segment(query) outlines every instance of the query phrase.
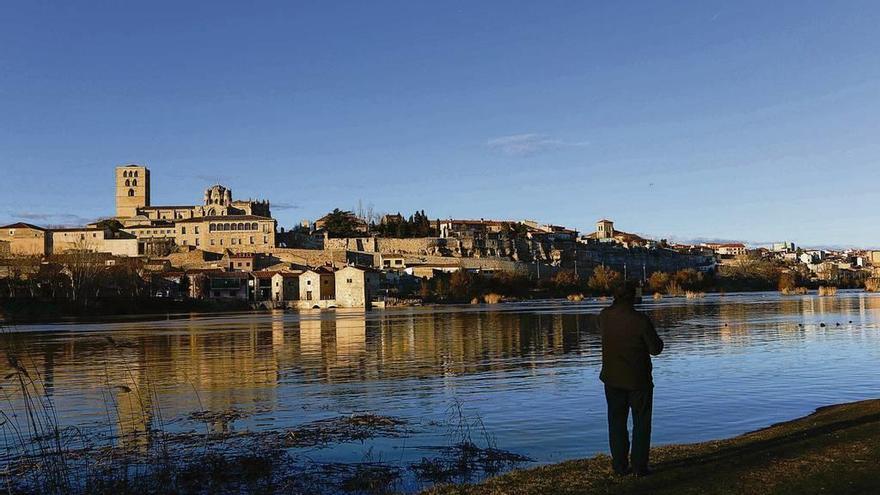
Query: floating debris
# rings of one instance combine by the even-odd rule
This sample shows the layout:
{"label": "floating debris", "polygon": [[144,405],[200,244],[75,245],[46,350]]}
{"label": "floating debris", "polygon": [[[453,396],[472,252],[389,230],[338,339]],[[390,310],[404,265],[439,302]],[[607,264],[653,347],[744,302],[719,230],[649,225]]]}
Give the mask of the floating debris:
{"label": "floating debris", "polygon": [[357,414],[346,417],[334,418],[312,422],[295,428],[286,430],[282,435],[280,439],[281,446],[288,448],[315,447],[339,442],[362,441],[375,437],[397,437],[405,435],[407,431],[402,427],[407,423],[398,418],[368,414]]}

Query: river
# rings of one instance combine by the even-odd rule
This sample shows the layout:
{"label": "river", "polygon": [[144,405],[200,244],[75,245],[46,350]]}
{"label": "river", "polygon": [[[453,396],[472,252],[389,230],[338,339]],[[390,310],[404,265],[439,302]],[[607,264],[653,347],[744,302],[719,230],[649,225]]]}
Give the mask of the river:
{"label": "river", "polygon": [[[164,427],[183,431],[200,427],[189,415],[198,410],[237,411],[237,418],[222,426],[240,431],[290,427],[328,418],[365,413],[401,418],[409,424],[406,436],[377,438],[310,448],[308,457],[317,462],[355,462],[367,459],[406,464],[430,454],[432,447],[449,444],[451,417],[461,411],[476,438],[489,437],[497,447],[530,457],[530,466],[607,452],[604,397],[598,377],[602,350],[592,319],[607,302],[541,301],[495,305],[394,308],[374,311],[343,310],[179,316],[160,319],[118,318],[89,323],[75,322],[9,327],[0,366],[9,371],[6,355],[13,349],[20,361],[36,369],[61,425],[98,429],[107,424],[109,391],[123,387],[154,390],[137,405],[117,399],[113,427],[121,431],[144,429],[161,419]],[[880,295],[842,291],[835,297],[783,296],[773,293],[710,295],[700,299],[671,298],[647,301],[640,307],[653,318],[667,349],[655,359],[654,444],[692,442],[730,436],[803,415],[820,406],[880,396]],[[2,408],[12,408],[18,399],[14,393]],[[410,490],[424,485],[411,481],[403,487]]]}

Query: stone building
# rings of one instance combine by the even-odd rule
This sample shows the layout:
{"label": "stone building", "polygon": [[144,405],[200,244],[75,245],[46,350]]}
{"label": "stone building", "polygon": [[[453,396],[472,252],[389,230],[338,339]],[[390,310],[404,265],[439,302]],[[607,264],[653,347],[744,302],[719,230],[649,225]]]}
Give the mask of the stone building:
{"label": "stone building", "polygon": [[117,167],[115,171],[116,211],[116,217],[136,217],[139,213],[139,209],[150,206],[150,173],[146,167],[134,164]]}
{"label": "stone building", "polygon": [[44,256],[51,253],[51,234],[44,228],[34,225],[22,222],[18,222],[0,227],[0,241],[4,241],[8,243],[9,253],[15,255],[23,255]]}
{"label": "stone building", "polygon": [[335,274],[333,268],[322,266],[304,272],[300,275],[299,286],[299,299],[303,301],[330,300],[335,299]]}
{"label": "stone building", "polygon": [[721,243],[719,244],[714,244],[710,245],[719,256],[732,257],[744,255],[747,253],[747,247],[741,243]]}
{"label": "stone building", "polygon": [[256,269],[258,256],[254,253],[239,253],[227,252],[222,259],[223,266],[227,267],[229,271],[237,271],[250,272]]}
{"label": "stone building", "polygon": [[69,251],[76,251],[80,250],[111,254],[117,256],[133,257],[138,256],[138,239],[133,235],[123,231],[117,232],[102,228],[79,227],[75,228],[52,229],[48,231],[51,237],[50,244],[50,253],[59,254]]}
{"label": "stone building", "polygon": [[478,220],[448,219],[446,220],[437,220],[437,228],[442,238],[479,237],[488,234],[496,234],[503,231],[509,225],[516,222],[511,222],[495,220],[486,220],[482,219]]}
{"label": "stone building", "polygon": [[202,205],[151,205],[150,172],[146,167],[138,165],[124,165],[116,168],[116,216],[125,226],[150,225],[155,222],[184,220],[198,217],[248,215],[271,217],[269,202],[264,200],[234,200],[231,189],[219,184],[210,187],[204,192]]}
{"label": "stone building", "polygon": [[196,217],[175,222],[175,241],[178,246],[193,246],[201,250],[218,253],[222,253],[227,249],[233,252],[267,252],[275,247],[275,233],[276,221],[272,218],[250,215],[228,215],[222,216]]}
{"label": "stone building", "polygon": [[613,221],[606,219],[602,219],[597,222],[596,227],[596,239],[613,239],[615,233],[614,228]]}
{"label": "stone building", "polygon": [[370,307],[373,300],[378,296],[381,285],[381,273],[372,269],[347,266],[335,272],[335,287],[337,307],[343,308],[364,307]]}
{"label": "stone building", "polygon": [[298,299],[300,293],[299,289],[300,277],[301,273],[297,272],[276,272],[271,278],[271,286],[272,300],[276,302],[284,302]]}

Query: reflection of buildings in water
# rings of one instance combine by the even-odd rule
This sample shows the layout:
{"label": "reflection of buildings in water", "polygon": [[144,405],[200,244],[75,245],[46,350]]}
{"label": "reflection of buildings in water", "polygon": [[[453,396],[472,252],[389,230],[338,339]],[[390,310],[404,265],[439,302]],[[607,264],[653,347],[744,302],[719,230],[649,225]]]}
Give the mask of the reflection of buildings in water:
{"label": "reflection of buildings in water", "polygon": [[366,330],[366,321],[364,311],[357,308],[349,309],[338,309],[336,320],[336,354],[337,360],[351,360],[359,358],[365,350]]}
{"label": "reflection of buildings in water", "polygon": [[285,342],[284,327],[284,311],[280,309],[274,309],[271,313],[272,343],[273,349],[277,352],[279,348],[283,347]]}
{"label": "reflection of buildings in water", "polygon": [[304,372],[316,378],[332,381],[361,375],[366,345],[366,328],[365,313],[363,309],[351,308],[351,310],[338,309],[334,312],[319,314],[314,318],[302,319],[299,323],[299,346],[298,363]]}

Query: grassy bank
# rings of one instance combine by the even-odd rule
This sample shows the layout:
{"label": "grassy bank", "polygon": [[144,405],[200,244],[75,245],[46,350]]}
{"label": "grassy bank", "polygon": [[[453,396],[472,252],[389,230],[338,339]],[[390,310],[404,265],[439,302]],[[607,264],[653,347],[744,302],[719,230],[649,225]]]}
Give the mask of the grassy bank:
{"label": "grassy bank", "polygon": [[436,487],[425,492],[431,495],[536,494],[625,494],[640,493],[663,494],[733,494],[880,493],[880,400],[869,400],[823,408],[808,416],[729,439],[696,444],[663,446],[652,450],[653,476],[643,478],[614,476],[611,471],[609,457],[601,455],[590,459],[572,461],[525,470],[518,470],[476,485]]}

